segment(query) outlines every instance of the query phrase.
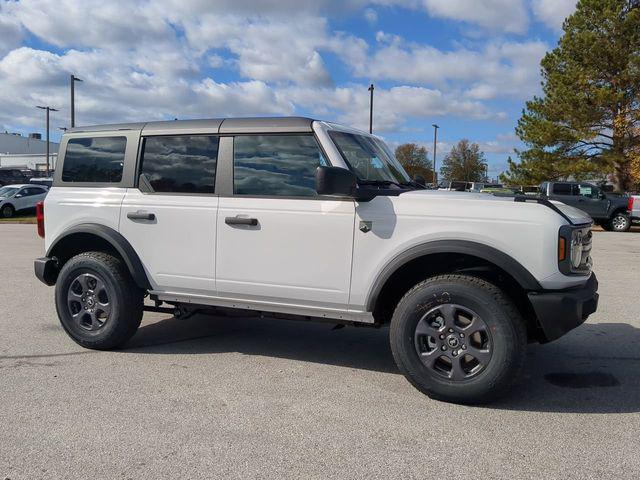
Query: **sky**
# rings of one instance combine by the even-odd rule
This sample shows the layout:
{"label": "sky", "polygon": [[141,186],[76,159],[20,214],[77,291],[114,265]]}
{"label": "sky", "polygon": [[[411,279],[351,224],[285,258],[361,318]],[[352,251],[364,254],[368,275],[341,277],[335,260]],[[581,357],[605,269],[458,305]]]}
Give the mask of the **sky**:
{"label": "sky", "polygon": [[254,116],[304,115],[367,129],[369,120],[369,84],[375,84],[374,130],[393,147],[411,141],[427,147],[432,157],[434,123],[439,124],[438,164],[451,146],[464,137],[480,144],[489,161],[489,174],[494,177],[506,168],[506,159],[519,145],[514,129],[525,101],[540,93],[540,59],[558,43],[563,19],[576,8],[573,0],[111,0],[0,0],[0,131],[44,132],[44,113],[35,105],[49,105],[60,110],[51,114],[52,140],[70,123],[69,76],[73,73],[84,81],[76,84],[76,125],[172,119]]}

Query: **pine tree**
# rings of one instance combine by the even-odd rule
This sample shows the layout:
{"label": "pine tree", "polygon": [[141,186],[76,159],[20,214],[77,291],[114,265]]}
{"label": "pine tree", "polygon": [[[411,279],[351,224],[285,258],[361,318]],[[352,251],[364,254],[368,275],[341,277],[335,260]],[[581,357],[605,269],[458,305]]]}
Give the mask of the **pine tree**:
{"label": "pine tree", "polygon": [[527,148],[519,153],[520,163],[511,162],[507,173],[502,176],[503,181],[514,183],[535,183],[571,176],[579,180],[586,177],[601,176],[611,173],[618,189],[625,190],[631,186],[631,166],[633,155],[640,143],[638,128],[640,124],[640,0],[579,0],[575,13],[566,19],[563,26],[564,33],[557,47],[546,55],[541,63],[543,95],[528,101],[515,131]]}

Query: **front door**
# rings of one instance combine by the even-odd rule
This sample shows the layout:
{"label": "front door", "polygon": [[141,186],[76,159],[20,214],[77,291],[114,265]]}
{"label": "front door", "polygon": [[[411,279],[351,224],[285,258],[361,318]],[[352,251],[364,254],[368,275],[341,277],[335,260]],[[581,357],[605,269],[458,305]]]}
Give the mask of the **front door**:
{"label": "front door", "polygon": [[216,283],[219,296],[231,299],[326,308],[346,309],[349,298],[355,207],[354,200],[318,196],[315,190],[315,171],[319,165],[327,164],[314,136],[309,134],[288,134],[284,135],[243,135],[234,137],[233,172],[233,187],[230,196],[221,196],[218,214]]}
{"label": "front door", "polygon": [[122,206],[120,220],[120,231],[131,244],[141,259],[154,290],[169,292],[210,296],[215,294],[215,259],[216,219],[218,200],[214,190],[219,140],[217,136],[200,135],[194,136],[150,136],[143,138],[139,171],[138,187],[127,190]]}

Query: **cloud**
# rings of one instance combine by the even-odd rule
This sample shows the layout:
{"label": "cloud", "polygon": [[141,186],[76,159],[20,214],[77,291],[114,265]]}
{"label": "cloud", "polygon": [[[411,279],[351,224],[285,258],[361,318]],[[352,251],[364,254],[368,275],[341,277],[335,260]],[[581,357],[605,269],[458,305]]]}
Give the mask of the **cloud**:
{"label": "cloud", "polygon": [[467,22],[487,29],[521,34],[526,32],[528,25],[528,15],[523,0],[423,0],[424,5],[429,14],[434,17]]}
{"label": "cloud", "polygon": [[403,81],[416,85],[433,85],[441,87],[453,84],[454,87],[464,89],[468,97],[477,100],[486,100],[502,96],[511,96],[519,98],[527,98],[538,89],[539,77],[539,62],[549,47],[542,41],[509,42],[505,41],[486,44],[481,50],[472,50],[464,48],[448,51],[442,51],[431,46],[407,43],[397,36],[378,32],[376,39],[383,45],[369,59],[354,66],[354,73],[359,76],[383,80]]}
{"label": "cloud", "polygon": [[535,16],[538,20],[557,32],[561,31],[564,19],[570,15],[575,11],[576,4],[576,0],[532,0],[532,9]]}
{"label": "cloud", "polygon": [[365,20],[370,24],[368,25],[375,25],[378,21],[378,15],[377,11],[371,8],[367,8],[364,12],[364,16]]}

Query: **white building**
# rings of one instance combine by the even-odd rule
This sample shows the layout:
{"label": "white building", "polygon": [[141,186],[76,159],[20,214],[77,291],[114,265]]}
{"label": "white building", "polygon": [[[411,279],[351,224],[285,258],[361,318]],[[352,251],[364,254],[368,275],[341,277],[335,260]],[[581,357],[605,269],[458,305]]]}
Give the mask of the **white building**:
{"label": "white building", "polygon": [[[40,134],[31,134],[27,137],[17,133],[0,132],[0,168],[16,168],[46,171],[46,141],[42,140]],[[55,142],[49,142],[50,156],[50,169],[55,169],[55,162],[57,155],[59,144]]]}

